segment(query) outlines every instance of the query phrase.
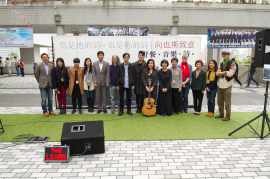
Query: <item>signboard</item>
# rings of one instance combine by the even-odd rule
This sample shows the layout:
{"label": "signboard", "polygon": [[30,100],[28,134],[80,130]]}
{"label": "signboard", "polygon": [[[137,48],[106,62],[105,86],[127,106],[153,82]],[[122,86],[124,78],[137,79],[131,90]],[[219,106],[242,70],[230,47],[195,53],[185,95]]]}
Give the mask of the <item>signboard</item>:
{"label": "signboard", "polygon": [[208,48],[212,49],[219,48],[255,48],[256,38],[256,33],[262,30],[263,29],[220,29],[222,30],[214,29],[208,29],[207,49]]}
{"label": "signboard", "polygon": [[66,66],[73,66],[73,59],[77,57],[81,60],[80,66],[83,66],[84,59],[88,57],[94,62],[98,60],[97,55],[97,51],[104,51],[105,55],[103,59],[111,64],[111,59],[113,55],[117,55],[120,57],[120,61],[123,62],[122,54],[126,53],[130,53],[130,63],[138,61],[138,52],[142,50],[145,51],[145,60],[151,59],[155,59],[155,65],[159,68],[161,60],[166,59],[170,62],[173,57],[179,58],[180,63],[183,55],[187,55],[189,57],[188,62],[193,65],[195,61],[200,59],[201,45],[201,37],[191,36],[163,37],[159,36],[155,37],[133,37],[127,36],[119,37],[107,37],[101,36],[97,37],[73,36],[55,36],[53,40],[55,52],[55,59],[60,57],[64,59]]}
{"label": "signboard", "polygon": [[148,36],[149,34],[149,28],[147,27],[90,27],[90,26],[87,28],[88,36]]}
{"label": "signboard", "polygon": [[44,161],[47,162],[68,162],[70,159],[70,147],[68,146],[48,146],[50,147],[45,147],[44,157]]}
{"label": "signboard", "polygon": [[30,27],[12,27],[10,28],[0,28],[0,48],[32,48],[33,46],[33,29]]}

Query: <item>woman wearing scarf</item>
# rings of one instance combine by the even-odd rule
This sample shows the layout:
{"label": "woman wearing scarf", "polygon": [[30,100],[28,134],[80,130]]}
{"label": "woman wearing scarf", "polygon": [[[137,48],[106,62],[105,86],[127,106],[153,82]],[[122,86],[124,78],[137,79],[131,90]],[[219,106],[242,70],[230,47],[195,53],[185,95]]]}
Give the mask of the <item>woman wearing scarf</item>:
{"label": "woman wearing scarf", "polygon": [[[217,76],[219,76],[217,83],[218,88],[217,89],[217,100],[219,108],[219,115],[215,116],[215,118],[223,118],[223,121],[228,121],[230,120],[231,110],[231,93],[233,85],[233,74],[234,76],[236,70],[236,66],[234,62],[231,61],[229,57],[230,53],[227,51],[223,51],[222,54],[223,61],[220,65],[220,67],[218,71],[217,72]],[[225,119],[224,116],[224,101],[225,103],[226,115]]]}
{"label": "woman wearing scarf", "polygon": [[212,117],[214,114],[215,105],[215,101],[217,90],[217,80],[218,78],[216,74],[217,70],[218,70],[217,63],[215,60],[210,60],[208,64],[208,68],[206,76],[206,89],[207,93],[208,107],[208,113],[207,111],[206,116]]}
{"label": "woman wearing scarf", "polygon": [[188,101],[188,97],[190,86],[191,79],[192,75],[192,66],[187,63],[188,57],[185,55],[182,56],[182,61],[180,65],[178,65],[182,72],[182,90],[180,100],[180,112],[183,113],[183,112],[187,113]]}

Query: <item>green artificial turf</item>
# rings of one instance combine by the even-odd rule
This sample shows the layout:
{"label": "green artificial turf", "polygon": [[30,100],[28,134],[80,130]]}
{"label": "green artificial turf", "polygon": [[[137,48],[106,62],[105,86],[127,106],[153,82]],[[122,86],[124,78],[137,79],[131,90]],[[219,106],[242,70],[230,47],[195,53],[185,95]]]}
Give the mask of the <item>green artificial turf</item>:
{"label": "green artificial turf", "polygon": [[[132,116],[125,114],[120,117],[116,114],[89,114],[77,115],[79,114],[71,115],[71,114],[46,117],[41,114],[2,114],[0,115],[5,131],[4,133],[0,134],[0,142],[9,142],[17,135],[30,133],[39,136],[50,136],[50,141],[60,141],[62,131],[63,123],[70,122],[104,120],[105,141],[126,140],[165,140],[188,139],[206,139],[231,138],[258,137],[250,132],[252,128],[246,127],[230,136],[228,134],[240,126],[259,114],[259,112],[234,112],[231,117],[232,120],[225,122],[220,119],[216,119],[213,117],[207,117],[204,112],[199,116],[195,115],[192,113],[181,113],[181,114],[164,117],[157,115],[148,118],[140,114],[135,114]],[[254,121],[251,125],[256,129],[260,130],[262,119],[261,117],[258,124],[258,120]],[[269,130],[266,126],[265,133]]]}

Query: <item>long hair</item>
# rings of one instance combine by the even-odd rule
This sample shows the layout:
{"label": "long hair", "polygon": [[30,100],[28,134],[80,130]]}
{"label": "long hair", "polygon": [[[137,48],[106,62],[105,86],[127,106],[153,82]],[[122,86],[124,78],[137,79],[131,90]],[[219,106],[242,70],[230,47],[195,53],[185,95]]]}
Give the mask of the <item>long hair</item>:
{"label": "long hair", "polygon": [[209,68],[209,63],[212,62],[215,64],[214,70],[216,73],[218,69],[217,62],[214,60],[210,60],[208,64],[208,70],[206,71],[209,71],[210,67]]}
{"label": "long hair", "polygon": [[150,70],[149,66],[148,66],[151,61],[153,62],[153,70],[155,70],[155,61],[153,59],[149,59],[147,62],[145,70],[146,73],[149,73],[150,71]]}
{"label": "long hair", "polygon": [[90,66],[89,73],[93,72],[92,71],[92,62],[90,58],[86,58],[84,62],[84,73],[85,75],[87,71],[87,67],[86,62],[88,60],[90,60],[91,64],[90,62]]}
{"label": "long hair", "polygon": [[[121,64],[119,56],[115,55],[113,55],[112,58],[115,56],[118,60],[117,65],[118,66],[122,65]],[[112,61],[112,66],[113,64],[113,59]]]}
{"label": "long hair", "polygon": [[[56,70],[62,73],[63,74],[67,73],[67,70],[65,66],[64,60],[61,58],[57,58],[56,63]],[[59,67],[58,62],[59,61],[61,61],[63,63],[62,68]]]}

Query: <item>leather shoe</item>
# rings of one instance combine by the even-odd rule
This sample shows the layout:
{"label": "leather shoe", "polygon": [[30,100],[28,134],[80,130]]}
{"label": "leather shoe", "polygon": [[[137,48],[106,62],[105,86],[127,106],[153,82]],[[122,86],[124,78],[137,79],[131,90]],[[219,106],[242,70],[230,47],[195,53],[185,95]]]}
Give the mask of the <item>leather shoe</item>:
{"label": "leather shoe", "polygon": [[123,111],[121,111],[118,113],[118,117],[119,116],[123,115]]}
{"label": "leather shoe", "polygon": [[225,121],[229,121],[230,120],[230,116],[225,115],[227,116],[222,120]]}
{"label": "leather shoe", "polygon": [[61,107],[60,110],[59,115],[63,114],[63,109]]}
{"label": "leather shoe", "polygon": [[49,113],[46,112],[45,111],[44,116],[49,117]]}
{"label": "leather shoe", "polygon": [[48,114],[53,115],[57,115],[52,111]]}
{"label": "leather shoe", "polygon": [[111,110],[111,114],[114,114],[115,112],[115,110]]}
{"label": "leather shoe", "polygon": [[73,109],[71,114],[75,114],[76,110],[74,109]]}
{"label": "leather shoe", "polygon": [[186,113],[188,113],[188,111],[183,111]]}
{"label": "leather shoe", "polygon": [[216,118],[224,118],[224,114],[220,114],[216,116],[214,117]]}
{"label": "leather shoe", "polygon": [[140,109],[138,108],[137,107],[136,113],[140,113]]}
{"label": "leather shoe", "polygon": [[120,110],[118,110],[118,113],[120,113]]}
{"label": "leather shoe", "polygon": [[81,109],[79,109],[79,114],[82,114],[83,113]]}
{"label": "leather shoe", "polygon": [[103,113],[107,114],[107,110],[103,110]]}
{"label": "leather shoe", "polygon": [[99,114],[103,111],[101,110],[99,110],[98,109],[97,114]]}
{"label": "leather shoe", "polygon": [[129,111],[128,109],[127,114],[132,115],[133,115],[133,114],[130,109]]}

